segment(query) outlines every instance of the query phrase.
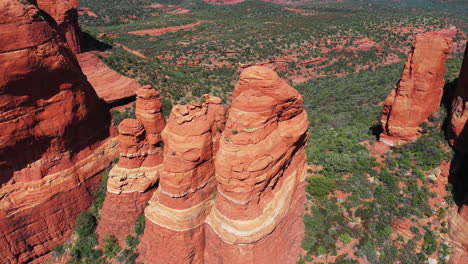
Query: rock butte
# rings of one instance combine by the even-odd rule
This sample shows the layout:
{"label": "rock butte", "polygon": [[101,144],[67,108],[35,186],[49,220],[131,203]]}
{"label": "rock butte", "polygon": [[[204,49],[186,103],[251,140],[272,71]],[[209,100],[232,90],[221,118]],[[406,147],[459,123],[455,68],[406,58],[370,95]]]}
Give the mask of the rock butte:
{"label": "rock butte", "polygon": [[92,53],[87,52],[87,53],[78,54],[77,57],[79,63],[84,73],[87,77],[89,82],[91,83],[99,97],[103,99],[108,103],[116,103],[122,100],[135,96],[137,91],[141,86],[137,81],[122,75],[109,67],[100,59]]}
{"label": "rock butte", "polygon": [[429,117],[439,109],[443,93],[443,88],[445,83],[444,76],[446,69],[446,62],[452,42],[450,38],[443,37],[440,33],[434,32],[430,32],[417,35],[404,67],[402,78],[384,102],[382,117],[381,121],[383,132],[380,137],[380,141],[390,145],[416,140],[419,136],[419,126],[429,118]]}
{"label": "rock butte", "polygon": [[35,0],[29,2],[36,2],[37,7],[46,13],[41,15],[47,20],[53,19],[58,31],[66,41],[70,49],[76,54],[81,53],[82,51],[81,31],[78,22],[78,0]]}
{"label": "rock butte", "polygon": [[76,216],[89,207],[93,200],[93,193],[99,185],[101,172],[108,167],[116,151],[115,140],[109,138],[110,114],[104,102],[99,99],[91,85],[87,82],[73,54],[54,27],[41,17],[41,12],[33,5],[23,4],[19,1],[1,0],[0,5],[0,73],[0,142],[0,263],[40,263],[56,244],[64,243],[72,233]]}
{"label": "rock butte", "polygon": [[163,158],[162,154],[161,133],[165,125],[165,121],[162,111],[162,104],[157,91],[150,86],[144,86],[137,91],[136,108],[136,119],[124,119],[118,127],[119,134],[118,139],[119,143],[120,157],[118,164],[111,169],[107,185],[107,194],[101,212],[101,217],[97,229],[98,237],[103,238],[107,233],[115,236],[121,245],[125,245],[125,238],[133,233],[135,222],[142,213],[154,190],[153,188],[159,179],[159,172]]}
{"label": "rock butte", "polygon": [[254,66],[244,70],[234,91],[233,102],[224,121],[225,113],[219,98],[206,97],[206,102],[175,106],[162,135],[165,143],[163,166],[160,175],[160,186],[151,199],[144,213],[147,219],[145,232],[141,240],[139,261],[147,264],[156,259],[161,263],[293,263],[299,258],[304,230],[302,218],[304,212],[306,164],[305,148],[308,135],[308,120],[301,95],[269,68]]}

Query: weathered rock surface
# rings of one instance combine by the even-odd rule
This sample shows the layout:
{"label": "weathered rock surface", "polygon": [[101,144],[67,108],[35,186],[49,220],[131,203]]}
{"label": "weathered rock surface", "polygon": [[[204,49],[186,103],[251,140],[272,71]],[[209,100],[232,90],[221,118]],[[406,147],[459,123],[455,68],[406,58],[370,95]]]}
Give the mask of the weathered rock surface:
{"label": "weathered rock surface", "polygon": [[159,263],[203,263],[203,253],[205,248],[204,223],[206,216],[210,211],[216,187],[213,158],[217,150],[217,143],[224,125],[225,111],[219,98],[206,96],[206,103],[190,103],[186,105],[178,105],[174,107],[162,135],[164,140],[164,160],[160,178],[160,184],[158,188],[145,211],[147,222],[145,232],[140,245],[140,262],[149,263],[156,258]]}
{"label": "weathered rock surface", "polygon": [[122,75],[110,68],[100,59],[91,53],[87,52],[87,53],[78,54],[77,58],[84,74],[87,76],[89,82],[91,83],[99,97],[103,99],[108,103],[114,103],[124,99],[127,99],[135,96],[136,92],[141,86],[137,81]]}
{"label": "weathered rock surface", "polygon": [[110,114],[104,102],[100,100],[80,69],[75,57],[62,39],[59,33],[43,19],[39,10],[33,5],[25,4],[15,0],[0,0],[0,7],[0,94],[0,185],[0,263],[39,263],[55,244],[62,243],[71,235],[76,217],[80,211],[87,210],[93,199],[93,192],[99,184],[100,178],[99,173],[109,166],[116,142],[107,139],[109,135]]}
{"label": "weathered rock surface", "polygon": [[137,91],[136,110],[136,119],[126,119],[121,122],[118,128],[119,132],[119,142],[120,158],[118,164],[110,170],[107,186],[107,193],[101,213],[101,219],[97,228],[97,233],[101,238],[108,234],[114,235],[121,244],[125,244],[125,238],[133,232],[135,222],[142,213],[154,190],[153,188],[159,179],[159,172],[163,159],[161,133],[165,125],[165,120],[162,111],[162,104],[157,91],[150,86],[144,86]]}
{"label": "weathered rock surface", "polygon": [[305,198],[305,190],[306,160],[305,147],[308,134],[307,130],[309,125],[307,115],[303,108],[303,101],[301,95],[284,81],[273,71],[264,67],[250,67],[242,72],[239,82],[234,91],[233,101],[215,160],[216,176],[218,183],[218,195],[213,208],[206,221],[206,246],[205,263],[295,263],[300,254],[304,228],[302,220]]}
{"label": "weathered rock surface", "polygon": [[35,2],[38,8],[47,14],[42,14],[43,17],[51,22],[53,21],[62,37],[64,37],[70,49],[76,54],[81,53],[82,49],[81,30],[78,23],[78,0],[35,0],[30,2]]}
{"label": "weathered rock surface", "polygon": [[462,67],[458,81],[457,86],[454,97],[451,110],[451,116],[447,131],[447,135],[450,143],[457,151],[462,152],[468,152],[468,129],[467,125],[468,117],[468,47],[465,51],[465,54]]}
{"label": "weathered rock surface", "polygon": [[150,201],[145,213],[147,224],[140,246],[140,262],[149,263],[156,258],[161,263],[292,263],[299,258],[304,229],[302,218],[304,212],[306,163],[305,146],[307,138],[308,120],[300,94],[279,77],[274,71],[265,67],[254,66],[244,70],[233,96],[233,102],[224,126],[224,111],[218,98],[207,98],[206,103],[191,104],[174,107],[162,137],[165,143],[164,160],[160,178],[160,186]]}
{"label": "weathered rock surface", "polygon": [[403,72],[402,78],[384,102],[384,106],[381,121],[383,129],[380,139],[381,141],[390,145],[397,143],[412,141],[418,138],[419,134],[419,126],[424,122],[435,112],[439,109],[443,93],[443,88],[445,83],[444,76],[446,69],[446,62],[452,42],[451,38],[447,38],[436,32],[431,32],[417,35],[411,51],[409,53]]}

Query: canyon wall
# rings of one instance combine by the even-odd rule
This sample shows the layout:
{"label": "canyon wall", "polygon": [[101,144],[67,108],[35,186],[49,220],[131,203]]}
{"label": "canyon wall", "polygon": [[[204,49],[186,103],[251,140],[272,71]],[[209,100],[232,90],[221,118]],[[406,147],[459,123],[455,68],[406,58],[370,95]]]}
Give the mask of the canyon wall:
{"label": "canyon wall", "polygon": [[446,61],[453,41],[436,32],[430,32],[417,35],[404,67],[402,78],[384,102],[384,106],[381,120],[383,131],[380,137],[380,141],[392,145],[416,140],[420,136],[419,126],[429,118],[434,113],[439,109],[444,90],[445,81],[444,76],[446,69]]}
{"label": "canyon wall", "polygon": [[219,98],[207,97],[205,103],[191,103],[174,107],[167,125],[162,134],[165,145],[163,165],[160,174],[160,184],[145,210],[146,228],[140,244],[140,262],[149,263],[155,259],[162,263],[293,263],[299,258],[304,230],[303,219],[305,196],[306,157],[305,148],[308,135],[308,120],[300,94],[271,70],[265,67],[254,66],[243,71],[234,92],[232,104],[227,113],[227,121]]}
{"label": "canyon wall", "polygon": [[40,263],[48,252],[57,244],[64,243],[72,233],[76,216],[87,209],[93,200],[93,194],[100,182],[100,173],[108,167],[114,154],[116,142],[108,138],[110,134],[110,114],[104,102],[100,100],[82,72],[75,57],[53,25],[43,18],[41,12],[33,5],[14,0],[0,0],[0,70],[0,138],[0,253],[0,263]]}
{"label": "canyon wall", "polygon": [[110,170],[107,186],[107,194],[101,212],[101,218],[96,230],[101,239],[108,234],[114,235],[121,245],[125,245],[125,238],[133,233],[136,220],[142,213],[154,190],[153,188],[159,179],[159,171],[163,160],[161,132],[165,126],[165,120],[162,111],[162,104],[157,91],[150,86],[144,86],[137,91],[136,108],[136,119],[126,119],[121,122],[118,127],[119,134],[118,138],[120,155],[118,163]]}
{"label": "canyon wall", "polygon": [[39,9],[46,13],[41,14],[43,17],[56,27],[57,31],[59,32],[66,42],[71,50],[76,54],[81,53],[82,49],[81,30],[78,23],[78,0],[32,0],[29,2],[35,3]]}

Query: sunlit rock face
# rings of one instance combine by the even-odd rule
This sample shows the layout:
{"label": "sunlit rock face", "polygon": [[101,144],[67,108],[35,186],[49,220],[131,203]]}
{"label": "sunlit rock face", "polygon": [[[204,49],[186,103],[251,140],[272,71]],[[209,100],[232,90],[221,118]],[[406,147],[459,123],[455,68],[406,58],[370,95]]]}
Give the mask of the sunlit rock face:
{"label": "sunlit rock face", "polygon": [[39,263],[56,244],[63,243],[72,233],[76,216],[82,211],[86,211],[93,199],[93,193],[99,185],[101,172],[108,167],[115,154],[115,141],[108,138],[110,134],[110,114],[104,102],[100,100],[80,69],[75,57],[55,27],[42,17],[42,13],[33,5],[14,0],[0,0],[0,81],[0,166],[0,263]]}
{"label": "sunlit rock face", "polygon": [[140,262],[149,263],[156,258],[161,263],[294,263],[299,258],[304,230],[302,218],[304,213],[306,162],[305,148],[308,135],[308,119],[303,107],[303,100],[299,93],[268,68],[255,66],[245,69],[234,91],[232,104],[226,114],[219,98],[207,97],[205,103],[193,103],[175,106],[162,135],[165,147],[163,164],[160,175],[160,185],[145,211],[147,225],[139,247]]}
{"label": "sunlit rock face", "polygon": [[380,137],[380,141],[392,145],[416,140],[420,136],[419,126],[429,118],[434,113],[439,109],[443,93],[445,83],[444,76],[446,69],[446,61],[453,41],[437,32],[430,32],[417,35],[404,67],[402,78],[384,102],[384,106],[381,120],[383,131]]}
{"label": "sunlit rock face", "polygon": [[217,150],[217,143],[224,126],[225,110],[219,98],[206,96],[204,103],[189,103],[185,105],[178,105],[174,107],[162,135],[164,142],[164,160],[160,178],[160,184],[145,212],[147,223],[144,235],[141,240],[140,249],[140,262],[149,263],[155,258],[162,263],[203,263],[203,254],[205,247],[205,227],[204,222],[211,208],[216,187],[216,182],[214,174],[214,156]]}
{"label": "sunlit rock face", "polygon": [[118,162],[110,171],[107,186],[107,194],[101,212],[101,218],[96,231],[101,239],[108,234],[115,236],[121,245],[125,245],[126,236],[133,234],[135,223],[137,219],[142,213],[152,195],[159,178],[160,169],[163,159],[161,132],[165,126],[165,120],[162,111],[162,104],[157,91],[150,86],[145,86],[137,90],[136,109],[136,119],[125,119],[118,125],[119,137],[118,135],[120,157]]}
{"label": "sunlit rock face", "polygon": [[309,124],[307,114],[304,109],[301,95],[271,70],[265,67],[254,66],[244,70],[234,91],[232,103],[215,161],[216,177],[218,184],[218,194],[212,210],[206,221],[206,240],[205,263],[295,263],[300,254],[304,229],[302,218],[304,211],[305,194],[306,156],[305,150]]}

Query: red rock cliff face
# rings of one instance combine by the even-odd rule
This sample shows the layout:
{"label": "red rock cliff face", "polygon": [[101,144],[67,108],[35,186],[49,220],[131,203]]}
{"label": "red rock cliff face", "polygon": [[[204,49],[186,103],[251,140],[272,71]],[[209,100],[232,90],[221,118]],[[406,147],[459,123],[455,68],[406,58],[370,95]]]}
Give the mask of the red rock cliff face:
{"label": "red rock cliff face", "polygon": [[454,99],[452,105],[450,122],[447,130],[447,134],[450,144],[457,150],[461,152],[468,152],[468,129],[467,125],[468,117],[468,49],[467,47],[465,54],[462,67],[458,81]]}
{"label": "red rock cliff face", "polygon": [[145,232],[140,245],[140,262],[149,263],[157,259],[158,263],[203,263],[203,253],[205,248],[204,223],[206,216],[210,211],[216,186],[213,159],[217,146],[217,142],[224,125],[224,117],[225,111],[219,98],[213,97],[206,97],[206,103],[190,103],[186,105],[178,105],[174,107],[162,135],[165,143],[163,168],[160,177],[160,184],[158,188],[145,211],[147,222]]}
{"label": "red rock cliff face", "polygon": [[121,244],[125,245],[125,238],[133,232],[136,219],[142,214],[153,192],[155,185],[159,179],[159,170],[163,160],[161,142],[161,132],[165,125],[165,120],[161,110],[162,106],[158,92],[150,86],[145,86],[137,91],[136,110],[136,119],[124,119],[118,127],[119,133],[118,142],[119,140],[120,158],[118,164],[110,171],[107,187],[108,192],[102,208],[100,221],[97,228],[97,232],[101,238],[108,234],[114,235]]}
{"label": "red rock cliff face", "polygon": [[303,108],[303,101],[301,95],[284,81],[273,71],[264,67],[250,67],[242,72],[239,83],[234,91],[232,105],[229,111],[226,126],[221,138],[219,150],[216,156],[215,165],[218,184],[218,195],[213,208],[206,221],[206,238],[205,263],[295,263],[299,257],[304,228],[302,219],[305,199],[305,177],[307,164],[305,150],[309,124],[307,115]]}
{"label": "red rock cliff face", "polygon": [[50,21],[52,19],[54,20],[56,25],[59,32],[66,41],[70,49],[76,54],[80,53],[82,52],[81,41],[81,32],[80,28],[78,24],[78,0],[33,0],[29,1],[36,4],[38,8],[46,13],[42,15]]}
{"label": "red rock cliff face", "polygon": [[110,114],[105,105],[97,96],[81,71],[75,58],[58,33],[41,17],[37,8],[32,5],[26,5],[14,0],[0,0],[0,80],[0,176],[0,253],[0,263],[20,263],[39,262],[56,244],[64,242],[72,233],[75,219],[78,213],[87,209],[93,200],[92,193],[99,183],[100,179],[97,175],[109,166],[115,142],[111,140],[106,140],[109,135]]}
{"label": "red rock cliff face", "polygon": [[164,160],[160,178],[160,186],[150,201],[145,213],[147,224],[140,246],[140,262],[149,263],[157,259],[158,263],[294,263],[299,258],[304,229],[302,218],[304,209],[306,164],[305,147],[307,138],[308,120],[301,97],[297,91],[279,78],[277,74],[268,68],[255,66],[244,70],[234,93],[232,106],[229,110],[224,132],[224,111],[218,98],[207,98],[206,103],[191,104],[174,107],[166,127],[162,134],[165,143]]}
{"label": "red rock cliff face", "polygon": [[385,101],[381,120],[383,131],[380,140],[391,145],[397,143],[401,143],[417,139],[419,135],[419,127],[431,115],[439,109],[445,83],[444,76],[446,69],[445,65],[452,42],[452,40],[444,37],[436,31],[417,35],[405,65],[402,78]]}

